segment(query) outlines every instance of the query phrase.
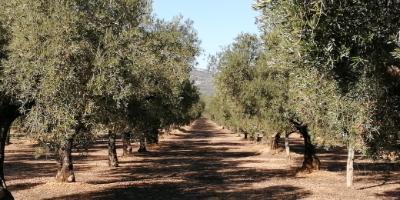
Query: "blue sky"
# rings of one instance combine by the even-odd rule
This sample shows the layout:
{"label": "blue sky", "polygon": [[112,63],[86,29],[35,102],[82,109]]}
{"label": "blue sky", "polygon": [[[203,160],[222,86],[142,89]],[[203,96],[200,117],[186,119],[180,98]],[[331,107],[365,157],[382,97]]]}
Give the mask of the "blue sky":
{"label": "blue sky", "polygon": [[219,51],[222,46],[229,45],[237,35],[243,32],[255,33],[259,32],[256,24],[255,23],[255,17],[259,14],[251,8],[254,0],[153,0],[153,11],[159,18],[163,18],[169,20],[173,18],[173,16],[181,15],[194,21],[194,28],[198,31],[199,37],[202,42],[201,47],[203,50],[203,55],[198,58],[199,65],[196,67],[205,69],[207,66],[207,58],[209,54],[214,54]]}

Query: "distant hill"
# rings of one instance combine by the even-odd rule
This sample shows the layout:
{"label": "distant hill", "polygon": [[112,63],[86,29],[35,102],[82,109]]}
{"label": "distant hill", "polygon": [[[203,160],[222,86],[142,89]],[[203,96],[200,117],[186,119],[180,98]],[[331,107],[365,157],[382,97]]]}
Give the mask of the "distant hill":
{"label": "distant hill", "polygon": [[206,96],[210,96],[214,94],[214,87],[213,78],[212,74],[204,70],[194,69],[193,69],[191,73],[191,80],[195,82],[195,84],[200,90],[201,94]]}

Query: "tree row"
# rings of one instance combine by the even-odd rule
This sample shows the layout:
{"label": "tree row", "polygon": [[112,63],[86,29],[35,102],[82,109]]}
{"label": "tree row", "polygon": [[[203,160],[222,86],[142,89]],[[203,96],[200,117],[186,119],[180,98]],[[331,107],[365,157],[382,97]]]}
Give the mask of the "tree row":
{"label": "tree row", "polygon": [[199,91],[189,79],[189,73],[195,63],[195,58],[199,53],[199,41],[190,21],[184,21],[179,17],[169,21],[160,20],[152,16],[151,1],[145,0],[56,0],[52,1],[42,0],[0,0],[0,156],[1,194],[11,196],[6,188],[3,169],[4,163],[5,141],[11,125],[18,117],[21,121],[20,125],[30,137],[36,139],[39,143],[55,153],[58,163],[57,180],[65,182],[75,181],[71,151],[77,144],[87,144],[100,133],[106,133],[109,139],[110,153],[110,165],[118,166],[115,150],[115,138],[117,133],[123,133],[125,139],[128,132],[140,136],[141,147],[145,148],[146,137],[156,139],[161,130],[174,126],[185,124],[199,117],[204,106],[199,100]]}
{"label": "tree row", "polygon": [[316,154],[316,145],[326,148],[334,146],[346,146],[348,150],[347,175],[347,185],[352,186],[354,151],[377,158],[384,154],[399,152],[400,126],[400,47],[400,3],[396,1],[365,1],[351,0],[341,1],[311,0],[258,0],[254,6],[261,13],[257,20],[263,35],[241,34],[233,43],[211,58],[209,68],[215,72],[217,92],[208,105],[207,112],[212,118],[236,131],[255,136],[260,135],[278,139],[282,135],[287,137],[294,132],[300,133],[304,140],[304,161],[301,168],[308,171],[319,169],[320,162]]}

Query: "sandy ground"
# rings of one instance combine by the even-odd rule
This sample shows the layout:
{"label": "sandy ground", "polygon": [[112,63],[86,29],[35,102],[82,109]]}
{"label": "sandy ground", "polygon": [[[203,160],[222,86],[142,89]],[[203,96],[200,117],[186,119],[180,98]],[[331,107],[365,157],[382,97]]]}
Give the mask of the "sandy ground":
{"label": "sandy ground", "polygon": [[[295,136],[291,139],[292,147],[291,160],[287,159],[283,152],[269,152],[265,145],[257,144],[244,140],[240,137],[205,119],[200,119],[190,127],[184,127],[162,138],[159,146],[150,147],[148,153],[141,154],[137,153],[126,158],[120,158],[120,167],[114,169],[107,167],[107,152],[106,141],[99,140],[89,151],[87,156],[78,153],[74,153],[77,182],[68,184],[58,183],[53,180],[56,170],[56,163],[51,157],[34,159],[35,145],[26,140],[11,140],[14,144],[7,146],[6,155],[6,177],[9,188],[16,199],[49,199],[54,200],[69,199],[190,199],[336,199],[400,199],[400,168],[399,163],[382,163],[365,160],[358,158],[355,167],[356,171],[355,184],[353,188],[345,188],[345,170],[346,152],[339,149],[332,151],[318,151],[322,164],[322,170],[311,174],[297,174],[296,169],[301,165],[301,151],[300,138]],[[120,147],[118,153],[122,154]]]}

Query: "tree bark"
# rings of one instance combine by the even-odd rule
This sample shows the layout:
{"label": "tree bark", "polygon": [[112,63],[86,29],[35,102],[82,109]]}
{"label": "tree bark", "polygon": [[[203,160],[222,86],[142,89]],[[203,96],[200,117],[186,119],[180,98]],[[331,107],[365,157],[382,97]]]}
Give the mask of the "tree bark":
{"label": "tree bark", "polygon": [[271,149],[274,150],[278,149],[279,145],[279,141],[281,137],[281,133],[279,132],[277,133],[276,133],[271,142]]}
{"label": "tree bark", "polygon": [[302,126],[299,130],[299,131],[302,135],[304,140],[304,159],[302,167],[302,169],[308,171],[308,172],[312,172],[314,170],[319,170],[320,168],[320,161],[316,155],[316,153],[315,146],[312,144],[310,136],[308,132],[308,130],[307,126]]}
{"label": "tree bark", "polygon": [[158,144],[159,140],[158,135],[159,135],[158,133],[158,129],[153,129],[146,133],[145,135],[146,139],[146,143],[149,144]]}
{"label": "tree bark", "polygon": [[130,137],[131,133],[129,132],[124,132],[121,134],[122,138],[122,143],[123,155],[121,156],[127,156],[131,154],[132,154],[132,148],[130,140]]}
{"label": "tree bark", "polygon": [[109,130],[108,136],[109,140],[108,147],[108,158],[109,156],[108,165],[111,167],[118,167],[119,163],[118,164],[118,159],[116,149],[116,134],[114,132],[110,131]]}
{"label": "tree bark", "polygon": [[285,136],[285,150],[287,158],[290,159],[290,148],[289,139],[290,133],[286,133]]}
{"label": "tree bark", "polygon": [[310,173],[314,170],[319,170],[320,168],[320,161],[316,155],[316,153],[315,146],[312,144],[310,135],[309,134],[307,125],[303,125],[297,122],[293,121],[291,121],[302,136],[304,140],[304,158],[302,166],[300,170],[303,171],[307,171]]}
{"label": "tree bark", "polygon": [[14,199],[12,195],[7,189],[7,187],[5,179],[4,168],[5,152],[6,140],[8,132],[10,128],[11,124],[10,120],[5,120],[1,119],[0,126],[0,179],[1,183],[0,188],[0,199]]}
{"label": "tree bark", "polygon": [[260,143],[264,140],[263,139],[264,135],[259,133],[257,135],[257,142]]}
{"label": "tree bark", "polygon": [[354,151],[354,147],[351,145],[349,145],[348,150],[347,168],[346,177],[347,187],[351,187],[353,185],[354,167],[353,169],[354,160],[354,156],[355,152]]}
{"label": "tree bark", "polygon": [[11,136],[11,132],[9,127],[9,130],[8,130],[5,144],[6,146],[11,144],[10,140]]}
{"label": "tree bark", "polygon": [[138,152],[147,152],[146,145],[146,137],[144,131],[143,133],[141,133],[139,142],[140,144],[140,148],[139,146]]}
{"label": "tree bark", "polygon": [[20,114],[17,106],[4,104],[0,107],[0,199],[8,200],[12,200],[14,199],[10,191],[8,191],[5,179],[4,169],[5,153],[5,148],[6,144],[7,136],[10,130],[11,125]]}
{"label": "tree bark", "polygon": [[65,145],[64,143],[59,150],[58,171],[56,176],[56,180],[60,182],[75,182],[75,176],[73,167],[72,156],[73,141],[73,137],[66,139]]}

